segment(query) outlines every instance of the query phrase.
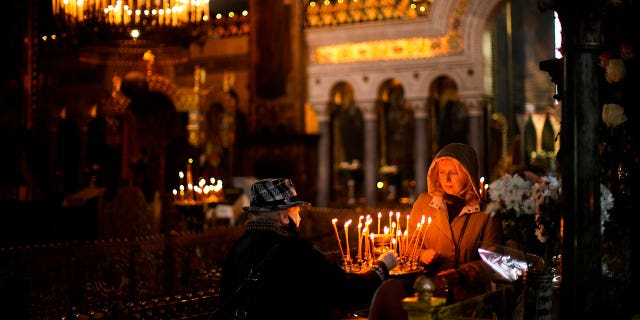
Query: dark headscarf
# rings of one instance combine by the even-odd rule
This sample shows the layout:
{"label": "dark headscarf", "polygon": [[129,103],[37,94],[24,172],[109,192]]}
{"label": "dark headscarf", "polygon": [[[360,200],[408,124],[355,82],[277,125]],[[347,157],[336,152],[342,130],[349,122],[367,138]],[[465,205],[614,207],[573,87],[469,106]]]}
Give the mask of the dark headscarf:
{"label": "dark headscarf", "polygon": [[479,179],[478,174],[478,159],[475,150],[470,146],[466,144],[460,143],[450,143],[441,149],[436,155],[436,159],[440,158],[447,157],[453,158],[457,160],[465,167],[477,188],[477,183]]}

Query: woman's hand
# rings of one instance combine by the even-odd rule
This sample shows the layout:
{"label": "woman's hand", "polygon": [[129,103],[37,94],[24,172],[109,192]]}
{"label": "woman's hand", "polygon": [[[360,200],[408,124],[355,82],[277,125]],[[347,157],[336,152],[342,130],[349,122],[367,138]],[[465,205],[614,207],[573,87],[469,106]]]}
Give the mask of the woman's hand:
{"label": "woman's hand", "polygon": [[440,277],[445,283],[450,285],[454,284],[458,284],[462,281],[462,276],[460,271],[456,269],[448,269],[438,273],[436,277]]}
{"label": "woman's hand", "polygon": [[437,260],[440,258],[440,254],[436,251],[432,249],[428,249],[424,251],[423,251],[420,257],[421,264],[428,265]]}

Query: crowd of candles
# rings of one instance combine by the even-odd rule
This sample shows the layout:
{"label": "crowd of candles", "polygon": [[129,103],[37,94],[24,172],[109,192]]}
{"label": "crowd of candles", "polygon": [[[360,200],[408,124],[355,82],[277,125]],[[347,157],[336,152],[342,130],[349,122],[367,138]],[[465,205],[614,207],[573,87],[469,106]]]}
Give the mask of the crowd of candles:
{"label": "crowd of candles", "polygon": [[431,216],[427,220],[424,215],[413,233],[409,236],[409,215],[406,216],[405,227],[402,231],[400,212],[394,214],[391,210],[388,214],[388,224],[384,221],[382,213],[378,212],[376,225],[372,227],[373,219],[372,215],[359,216],[357,227],[357,251],[354,257],[351,252],[351,244],[349,238],[349,229],[353,221],[350,219],[344,222],[344,246],[337,225],[339,219],[335,218],[331,220],[340,250],[344,268],[349,271],[359,271],[371,266],[377,257],[388,250],[395,250],[399,257],[399,270],[409,270],[418,268],[418,262],[420,251],[431,223]]}
{"label": "crowd of candles", "polygon": [[200,177],[197,184],[194,184],[193,179],[193,175],[191,165],[193,160],[189,159],[186,169],[186,174],[181,171],[178,174],[180,179],[180,183],[178,189],[173,189],[174,202],[178,204],[196,204],[214,202],[219,202],[224,198],[223,187],[223,182],[222,180],[211,177],[208,182],[205,178]]}

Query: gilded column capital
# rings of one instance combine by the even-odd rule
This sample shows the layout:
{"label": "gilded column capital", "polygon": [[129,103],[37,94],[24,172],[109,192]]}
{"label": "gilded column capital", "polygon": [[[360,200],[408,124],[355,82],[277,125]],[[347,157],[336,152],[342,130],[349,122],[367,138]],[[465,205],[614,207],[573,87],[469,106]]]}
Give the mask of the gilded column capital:
{"label": "gilded column capital", "polygon": [[311,101],[309,103],[311,107],[316,113],[317,118],[318,122],[329,122],[330,120],[329,102],[327,101]]}
{"label": "gilded column capital", "polygon": [[414,114],[415,119],[424,119],[428,118],[427,103],[427,98],[425,97],[415,97],[413,98],[407,98],[406,100]]}
{"label": "gilded column capital", "polygon": [[376,120],[378,117],[376,106],[376,102],[372,100],[367,100],[369,101],[357,101],[356,105],[362,112],[364,120]]}
{"label": "gilded column capital", "polygon": [[463,103],[466,108],[469,115],[473,117],[480,116],[484,114],[487,103],[487,98],[483,95],[471,95],[467,96],[460,97]]}

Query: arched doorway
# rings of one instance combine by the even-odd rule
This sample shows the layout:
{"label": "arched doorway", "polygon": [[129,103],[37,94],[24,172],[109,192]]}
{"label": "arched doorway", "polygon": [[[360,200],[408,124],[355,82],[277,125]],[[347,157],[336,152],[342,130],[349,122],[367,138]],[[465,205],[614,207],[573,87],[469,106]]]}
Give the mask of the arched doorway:
{"label": "arched doorway", "polygon": [[379,129],[379,151],[380,167],[379,178],[382,183],[381,201],[398,203],[398,201],[407,203],[413,191],[412,188],[415,183],[414,162],[414,148],[415,124],[413,111],[405,99],[403,85],[398,79],[389,79],[380,86],[379,93],[378,125]]}
{"label": "arched doorway", "polygon": [[363,147],[364,122],[361,110],[355,105],[353,88],[347,82],[339,82],[332,88],[330,104],[331,142],[331,199],[339,203],[344,203],[354,206],[363,195],[363,176],[362,167],[364,154]]}
{"label": "arched doorway", "polygon": [[451,78],[447,76],[438,76],[432,83],[429,89],[429,99],[428,103],[431,132],[432,139],[431,144],[431,154],[435,155],[439,149],[449,143],[459,142],[460,143],[468,143],[468,113],[458,94],[458,87],[455,81]]}

